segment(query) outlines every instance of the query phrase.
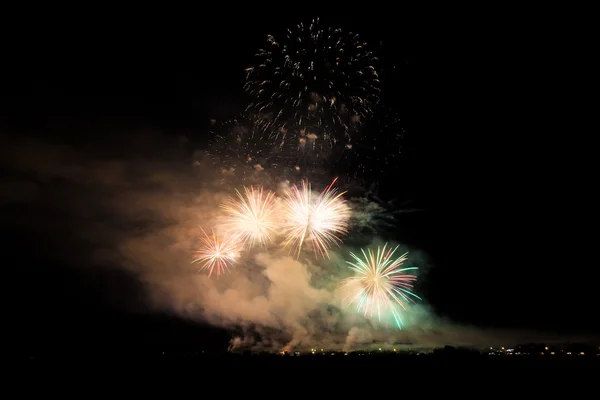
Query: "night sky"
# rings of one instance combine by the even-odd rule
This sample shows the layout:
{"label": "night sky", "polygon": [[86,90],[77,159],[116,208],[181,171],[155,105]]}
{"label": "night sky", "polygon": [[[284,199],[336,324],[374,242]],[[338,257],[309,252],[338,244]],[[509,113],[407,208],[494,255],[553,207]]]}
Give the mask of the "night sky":
{"label": "night sky", "polygon": [[[566,156],[558,153],[573,126],[571,111],[556,103],[565,89],[560,78],[564,61],[544,54],[529,40],[520,40],[511,34],[480,35],[416,27],[389,19],[349,17],[323,17],[324,22],[360,33],[366,41],[381,47],[385,100],[400,112],[409,148],[397,172],[379,190],[385,200],[395,199],[417,211],[400,215],[395,239],[419,248],[429,256],[429,266],[418,289],[439,316],[475,326],[593,334],[596,330],[593,261],[582,262],[583,243],[575,240],[566,214],[573,185],[563,184],[570,179]],[[299,19],[251,18],[213,16],[195,25],[142,25],[98,30],[82,26],[57,28],[43,34],[23,35],[8,47],[8,70],[0,77],[0,134],[4,141],[34,137],[68,145],[101,142],[104,132],[155,132],[174,137],[185,135],[200,146],[207,141],[208,120],[230,117],[241,111],[246,99],[243,92],[244,69],[253,63],[253,55],[270,32],[275,35]],[[27,204],[7,192],[19,178],[3,160],[1,176],[3,187],[0,204],[4,281],[12,297],[5,307],[15,322],[10,325],[22,347],[47,347],[57,345],[129,345],[134,344],[198,345],[221,348],[227,345],[228,333],[150,309],[143,300],[144,287],[133,274],[115,269],[84,269],[62,264],[52,244],[70,222],[58,223],[55,231],[31,227],[53,217],[51,205],[33,218]],[[76,242],[73,253],[84,252],[84,243]]]}

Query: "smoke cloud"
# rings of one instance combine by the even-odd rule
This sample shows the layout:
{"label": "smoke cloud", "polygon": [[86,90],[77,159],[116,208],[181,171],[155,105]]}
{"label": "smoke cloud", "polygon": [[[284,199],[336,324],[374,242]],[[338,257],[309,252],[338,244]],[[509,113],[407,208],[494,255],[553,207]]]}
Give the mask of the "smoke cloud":
{"label": "smoke cloud", "polygon": [[[425,305],[415,306],[406,314],[406,330],[387,329],[343,306],[337,283],[349,274],[343,263],[349,249],[343,248],[333,252],[330,260],[316,260],[309,254],[296,260],[280,249],[251,251],[227,274],[209,279],[191,260],[203,227],[209,230],[219,214],[218,206],[241,182],[235,182],[235,170],[225,174],[184,138],[173,138],[157,134],[128,135],[129,139],[105,137],[95,143],[68,146],[40,139],[0,138],[1,165],[8,173],[0,192],[0,207],[6,211],[18,205],[26,205],[30,219],[8,212],[2,212],[2,224],[6,226],[28,226],[49,242],[56,260],[85,269],[110,268],[124,269],[136,275],[146,288],[144,302],[155,312],[175,313],[186,319],[205,322],[237,332],[231,340],[231,348],[275,351],[316,348],[338,349],[348,351],[367,348],[432,347],[449,344],[464,345],[487,345],[500,342],[507,343],[506,332],[501,338],[473,327],[458,326],[435,316]],[[383,209],[362,200],[354,200],[356,226],[373,229]],[[262,168],[254,168],[257,180],[281,183],[276,171]],[[372,243],[372,237],[363,237],[364,245]]]}

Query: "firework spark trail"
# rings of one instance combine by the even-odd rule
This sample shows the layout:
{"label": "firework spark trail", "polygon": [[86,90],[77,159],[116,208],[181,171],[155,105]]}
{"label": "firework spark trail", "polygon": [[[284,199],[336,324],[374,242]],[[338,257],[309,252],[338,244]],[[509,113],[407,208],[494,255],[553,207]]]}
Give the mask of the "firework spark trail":
{"label": "firework spark trail", "polygon": [[376,182],[380,182],[386,175],[396,169],[404,150],[403,146],[406,133],[403,127],[399,114],[381,104],[373,110],[373,116],[365,121],[360,130],[360,134],[353,137],[352,143],[346,145],[346,150],[343,154],[342,161],[337,165],[340,169],[339,173],[357,179],[362,183],[367,185]]}
{"label": "firework spark trail", "polygon": [[244,195],[236,190],[238,198],[236,199],[230,197],[221,207],[225,215],[221,226],[228,236],[241,241],[245,247],[257,245],[263,246],[271,242],[276,234],[279,226],[278,215],[275,200],[275,194],[270,191],[265,192],[263,188],[257,189],[253,187],[244,187]]}
{"label": "firework spark trail", "polygon": [[315,252],[328,257],[328,251],[334,243],[338,245],[341,240],[339,236],[346,233],[348,227],[347,222],[350,216],[350,210],[341,197],[345,193],[339,193],[333,187],[337,177],[317,198],[313,196],[309,182],[302,181],[301,189],[295,186],[286,191],[286,198],[284,204],[285,221],[282,227],[284,238],[283,247],[293,246],[297,248],[296,255],[298,257],[305,243],[310,241]]}
{"label": "firework spark trail", "polygon": [[241,115],[241,116],[215,124],[211,129],[212,136],[208,153],[215,165],[225,174],[229,172],[244,175],[248,173],[261,171],[277,161],[277,154],[273,152],[274,142],[268,138],[269,134],[266,131],[269,123],[250,115]]}
{"label": "firework spark trail", "polygon": [[418,269],[416,267],[402,268],[402,264],[406,261],[408,253],[394,259],[393,255],[398,248],[387,248],[387,244],[382,247],[378,247],[376,253],[371,249],[361,250],[363,258],[351,253],[354,262],[346,262],[357,275],[346,279],[342,283],[343,288],[350,290],[350,294],[344,298],[350,304],[356,304],[357,310],[371,317],[376,311],[379,322],[383,313],[390,312],[396,324],[400,329],[402,322],[399,307],[406,311],[405,303],[414,302],[413,297],[419,299],[421,298],[412,292],[413,283],[418,278],[414,275],[405,274],[405,272]]}
{"label": "firework spark trail", "polygon": [[201,228],[204,235],[201,239],[203,244],[200,250],[195,253],[195,257],[192,263],[202,263],[200,270],[208,270],[210,277],[215,269],[218,276],[227,271],[236,261],[242,249],[238,241],[230,237],[223,239],[219,238],[213,231],[211,237]]}

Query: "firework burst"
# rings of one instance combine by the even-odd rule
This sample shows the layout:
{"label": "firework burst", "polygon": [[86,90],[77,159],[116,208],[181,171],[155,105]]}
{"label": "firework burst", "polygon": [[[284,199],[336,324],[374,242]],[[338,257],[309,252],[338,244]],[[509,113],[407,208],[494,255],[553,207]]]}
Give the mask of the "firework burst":
{"label": "firework burst", "polygon": [[420,299],[417,295],[412,292],[413,284],[417,277],[405,272],[418,269],[415,267],[401,268],[407,257],[408,252],[397,258],[393,258],[394,254],[398,248],[388,248],[387,244],[382,247],[378,247],[376,252],[371,249],[361,250],[363,258],[351,253],[354,262],[347,261],[349,268],[355,272],[356,276],[345,279],[342,283],[342,288],[350,292],[344,299],[349,304],[355,304],[358,311],[369,317],[376,315],[381,322],[382,315],[391,315],[396,325],[401,328],[402,324],[400,309],[405,310],[407,302],[414,302],[413,298]]}
{"label": "firework burst", "polygon": [[342,198],[343,193],[339,193],[333,188],[336,178],[319,196],[313,196],[309,182],[303,181],[301,187],[295,186],[286,191],[286,198],[284,204],[284,211],[285,221],[282,227],[283,234],[285,238],[283,242],[284,247],[295,247],[298,257],[305,243],[310,243],[315,252],[328,257],[328,250],[335,244],[339,245],[341,235],[347,233],[350,210]]}
{"label": "firework burst", "polygon": [[208,270],[209,278],[215,270],[218,276],[227,271],[237,260],[242,249],[238,241],[230,237],[223,239],[218,237],[213,231],[210,237],[201,227],[203,235],[201,238],[202,244],[201,248],[195,253],[195,257],[192,263],[201,263],[201,270]]}
{"label": "firework burst", "polygon": [[264,191],[262,187],[259,189],[244,187],[244,195],[236,190],[237,195],[237,199],[230,197],[221,207],[225,214],[223,220],[222,227],[228,236],[234,237],[241,241],[245,246],[253,246],[257,244],[263,246],[271,242],[278,229],[277,209],[275,202],[275,194],[270,191]]}
{"label": "firework burst", "polygon": [[275,124],[280,123],[301,128],[310,125],[321,128],[330,127],[338,127],[347,136],[351,127],[369,114],[372,106],[379,101],[379,78],[375,65],[377,59],[357,34],[343,32],[341,29],[321,28],[318,19],[309,24],[298,24],[294,29],[288,29],[284,40],[280,43],[269,34],[266,47],[258,51],[256,66],[245,69],[247,74],[245,89],[256,100],[247,107],[269,117]]}

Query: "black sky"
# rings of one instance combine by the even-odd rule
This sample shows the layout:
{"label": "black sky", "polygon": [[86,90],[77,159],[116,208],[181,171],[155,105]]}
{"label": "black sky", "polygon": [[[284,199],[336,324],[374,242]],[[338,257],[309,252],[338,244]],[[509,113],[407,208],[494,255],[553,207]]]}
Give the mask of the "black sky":
{"label": "black sky", "polygon": [[[492,35],[460,34],[447,28],[425,29],[396,23],[391,19],[354,17],[324,17],[334,25],[351,28],[374,44],[382,43],[384,66],[388,71],[386,91],[389,100],[400,111],[414,150],[407,164],[382,192],[407,199],[425,212],[402,215],[398,235],[428,252],[433,265],[420,289],[438,313],[458,321],[489,326],[584,332],[595,330],[594,274],[592,265],[581,263],[581,242],[575,242],[564,211],[570,189],[566,156],[558,151],[573,125],[571,108],[562,105],[564,63],[543,51],[545,45],[500,32]],[[201,136],[209,119],[231,116],[243,106],[243,69],[252,64],[252,56],[269,32],[276,35],[296,19],[215,17],[193,26],[155,25],[102,30],[62,27],[40,34],[23,34],[8,45],[8,68],[1,78],[0,126],[2,135],[43,136],[68,143],[85,140],[79,133],[91,127],[125,127],[134,130],[152,128],[173,135]],[[39,328],[56,341],[101,328],[91,336],[116,343],[132,341],[187,343],[197,328],[173,317],[134,316],[119,308],[120,298],[135,298],[140,286],[124,274],[81,275],[59,265],[44,265],[43,251],[27,251],[43,247],[44,237],[2,226],[8,268],[16,276],[17,300],[7,306],[20,318],[14,329],[35,343]],[[222,343],[222,336],[214,334],[210,339]]]}

